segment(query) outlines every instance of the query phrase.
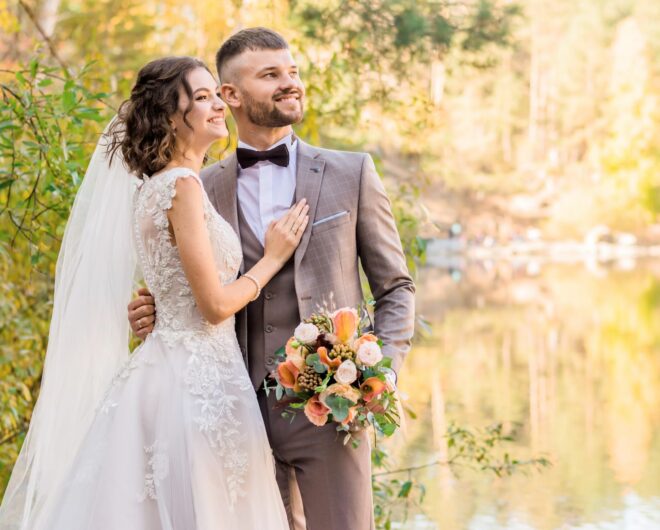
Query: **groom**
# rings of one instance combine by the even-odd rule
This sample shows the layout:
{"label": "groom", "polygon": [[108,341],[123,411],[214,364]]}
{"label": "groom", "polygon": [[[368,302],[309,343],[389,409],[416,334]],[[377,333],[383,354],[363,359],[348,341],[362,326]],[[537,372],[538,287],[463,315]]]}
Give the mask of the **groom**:
{"label": "groom", "polygon": [[[361,262],[375,299],[375,332],[382,340],[384,354],[393,358],[393,370],[398,371],[410,346],[414,317],[414,286],[408,271],[388,199],[369,154],[325,150],[307,144],[294,136],[291,125],[302,121],[305,90],[286,41],[278,33],[261,27],[239,31],[222,45],[215,58],[223,96],[237,123],[239,141],[237,153],[203,170],[201,176],[210,200],[240,236],[244,258],[242,270],[249,270],[263,255],[264,232],[272,220],[280,217],[296,201],[307,198],[310,221],[294,256],[264,289],[260,297],[237,315],[237,334],[260,405],[277,466],[278,482],[293,529],[298,492],[290,478],[295,473],[308,530],[368,530],[373,528],[373,517],[369,442],[364,430],[357,435],[361,442],[358,449],[345,445],[332,424],[316,428],[300,413],[292,421],[281,417],[282,408],[278,406],[273,392],[266,393],[264,382],[277,364],[273,353],[287,342],[297,324],[318,308],[330,304],[333,308],[358,306],[363,298],[359,270]],[[131,326],[141,338],[152,328],[138,325],[153,321],[152,298],[144,297],[130,305]]]}

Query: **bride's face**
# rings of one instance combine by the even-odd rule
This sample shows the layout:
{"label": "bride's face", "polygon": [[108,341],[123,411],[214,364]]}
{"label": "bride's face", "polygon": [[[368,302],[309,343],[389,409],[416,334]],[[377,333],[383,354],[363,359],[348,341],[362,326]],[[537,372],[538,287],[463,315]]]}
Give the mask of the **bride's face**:
{"label": "bride's face", "polygon": [[[218,84],[211,74],[204,68],[200,67],[190,71],[186,77],[192,92],[192,107],[190,104],[191,100],[184,89],[180,89],[178,110],[172,118],[172,123],[175,128],[177,140],[184,146],[202,148],[206,149],[214,141],[228,136],[228,131],[225,120],[225,110],[226,106],[220,97]],[[185,112],[190,106],[190,111]]]}

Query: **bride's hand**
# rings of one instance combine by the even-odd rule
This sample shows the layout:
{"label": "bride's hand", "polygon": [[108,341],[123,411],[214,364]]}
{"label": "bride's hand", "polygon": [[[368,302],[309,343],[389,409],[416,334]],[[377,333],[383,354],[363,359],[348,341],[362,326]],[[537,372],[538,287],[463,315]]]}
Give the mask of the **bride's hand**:
{"label": "bride's hand", "polygon": [[283,217],[276,221],[271,222],[265,234],[264,257],[274,260],[280,267],[284,265],[293,254],[301,239],[309,220],[308,212],[309,208],[305,199],[302,199],[289,210]]}

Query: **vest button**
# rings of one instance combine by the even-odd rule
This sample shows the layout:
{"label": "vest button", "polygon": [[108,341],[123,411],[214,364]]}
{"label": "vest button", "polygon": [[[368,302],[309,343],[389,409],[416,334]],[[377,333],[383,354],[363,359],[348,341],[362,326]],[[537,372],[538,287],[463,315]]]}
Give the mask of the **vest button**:
{"label": "vest button", "polygon": [[272,325],[267,325],[265,328],[265,332],[270,333],[272,332],[274,328],[273,327]]}
{"label": "vest button", "polygon": [[264,294],[266,300],[271,300],[274,296],[272,292],[269,291]]}
{"label": "vest button", "polygon": [[274,358],[270,357],[266,359],[266,363],[268,366],[272,366],[275,362]]}

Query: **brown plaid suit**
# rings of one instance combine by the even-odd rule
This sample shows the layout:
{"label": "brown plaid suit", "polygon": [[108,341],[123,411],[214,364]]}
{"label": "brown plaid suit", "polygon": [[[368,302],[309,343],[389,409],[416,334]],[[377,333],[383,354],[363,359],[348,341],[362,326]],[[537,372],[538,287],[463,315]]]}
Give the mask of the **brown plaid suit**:
{"label": "brown plaid suit", "polygon": [[[359,271],[361,262],[375,300],[374,332],[383,340],[383,353],[393,358],[393,368],[398,371],[410,347],[414,321],[414,285],[408,271],[388,199],[370,155],[362,153],[332,151],[311,146],[298,140],[296,199],[306,198],[310,207],[310,220],[294,258],[295,298],[301,320],[325,304],[334,307],[357,306],[363,299]],[[259,396],[270,440],[278,465],[278,478],[285,503],[290,505],[289,470],[293,468],[301,491],[307,530],[368,530],[373,527],[371,493],[369,444],[362,432],[363,442],[358,450],[343,445],[332,424],[318,429],[299,414],[292,423],[281,418],[272,394],[268,398],[261,390]],[[240,233],[237,197],[237,161],[234,154],[203,170],[201,176],[208,195],[221,215]],[[263,363],[255,361],[247,351],[247,333],[264,333],[263,329],[248,329],[246,311],[237,316],[237,333],[253,382],[262,380]]]}

